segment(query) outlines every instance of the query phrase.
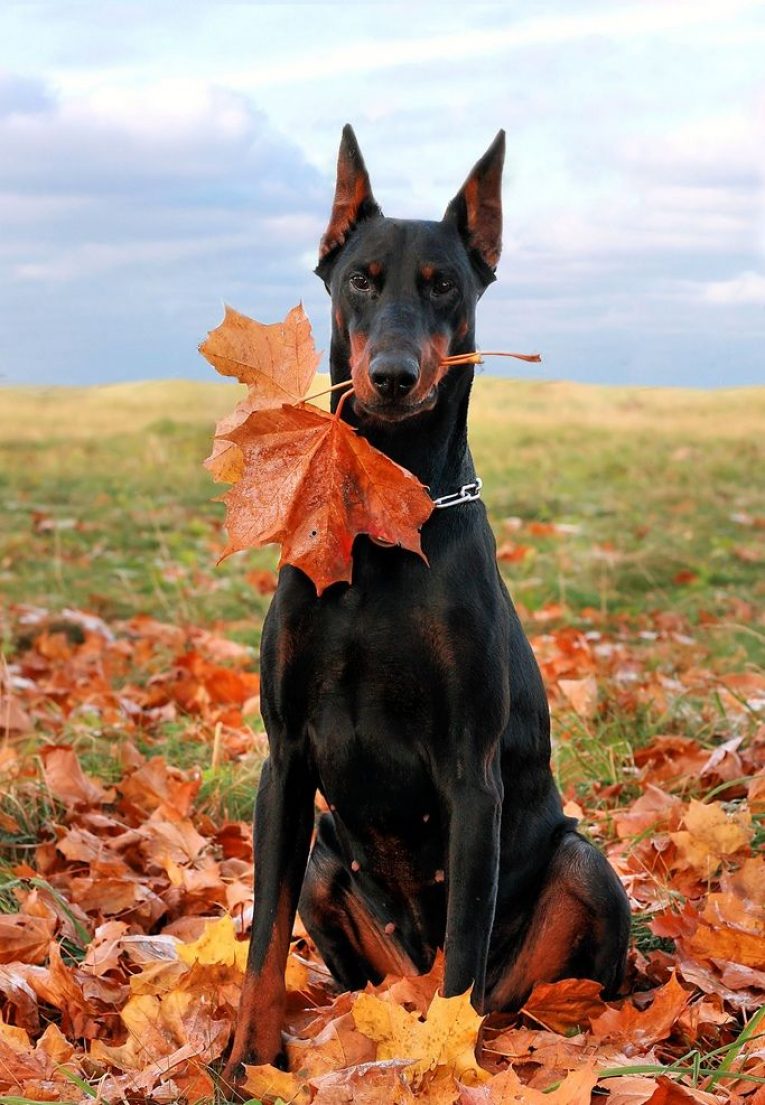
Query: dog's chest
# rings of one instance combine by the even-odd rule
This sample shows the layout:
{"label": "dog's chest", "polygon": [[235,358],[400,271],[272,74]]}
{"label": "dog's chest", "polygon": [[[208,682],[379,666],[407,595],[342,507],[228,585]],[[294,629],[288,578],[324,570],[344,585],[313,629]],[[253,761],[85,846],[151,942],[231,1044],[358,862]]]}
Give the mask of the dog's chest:
{"label": "dog's chest", "polygon": [[263,694],[270,699],[293,733],[310,729],[331,744],[339,739],[334,733],[352,731],[356,743],[378,745],[378,734],[386,733],[385,743],[436,748],[450,729],[470,727],[475,719],[484,728],[500,723],[507,681],[506,618],[500,595],[495,596],[488,585],[482,589],[463,580],[461,588],[444,584],[443,578],[423,565],[413,582],[401,587],[394,578],[370,589],[354,584],[320,602],[294,600],[288,587],[278,593],[267,622],[262,651]]}

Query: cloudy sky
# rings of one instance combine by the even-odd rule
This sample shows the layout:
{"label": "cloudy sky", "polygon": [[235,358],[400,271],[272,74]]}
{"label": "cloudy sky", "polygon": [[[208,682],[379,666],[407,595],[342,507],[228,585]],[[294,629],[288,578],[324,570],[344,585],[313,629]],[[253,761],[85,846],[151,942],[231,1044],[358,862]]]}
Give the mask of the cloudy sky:
{"label": "cloudy sky", "polygon": [[0,22],[0,383],[79,384],[171,376],[207,378],[210,370],[196,352],[197,342],[221,319],[221,301],[270,322],[302,298],[326,349],[328,300],[312,270],[331,199],[338,137],[344,122],[354,123],[376,194],[387,215],[436,218],[501,125],[508,130],[504,253],[498,277],[479,308],[481,345],[543,352],[545,363],[525,373],[598,382],[713,386],[765,382],[765,3],[742,0],[566,0],[496,4],[408,3],[311,4],[23,2],[4,1]]}

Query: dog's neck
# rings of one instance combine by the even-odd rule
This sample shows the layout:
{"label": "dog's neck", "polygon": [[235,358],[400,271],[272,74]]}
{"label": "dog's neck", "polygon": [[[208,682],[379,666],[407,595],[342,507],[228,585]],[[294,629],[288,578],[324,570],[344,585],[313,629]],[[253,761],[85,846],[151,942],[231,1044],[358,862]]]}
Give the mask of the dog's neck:
{"label": "dog's neck", "polygon": [[[397,422],[374,421],[356,413],[350,400],[344,404],[340,415],[376,448],[412,473],[427,487],[434,498],[458,490],[463,485],[475,479],[475,470],[467,439],[467,421],[469,401],[474,374],[472,364],[453,367],[439,386],[439,400],[432,411]],[[330,359],[332,384],[349,379],[348,346],[340,336],[333,334]],[[475,350],[472,333],[449,351],[455,353]],[[336,392],[332,397],[332,410],[336,409],[339,399]]]}

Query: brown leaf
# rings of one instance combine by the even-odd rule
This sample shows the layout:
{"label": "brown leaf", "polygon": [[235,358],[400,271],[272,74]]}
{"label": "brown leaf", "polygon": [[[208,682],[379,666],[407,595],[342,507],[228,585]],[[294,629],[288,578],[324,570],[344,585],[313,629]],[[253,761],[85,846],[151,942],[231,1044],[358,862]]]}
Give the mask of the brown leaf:
{"label": "brown leaf", "polygon": [[263,595],[272,594],[276,589],[278,581],[277,577],[275,573],[266,569],[255,569],[246,573],[247,582],[257,590],[259,594]]}
{"label": "brown leaf", "polygon": [[701,1090],[696,1087],[684,1087],[674,1080],[661,1075],[657,1080],[657,1087],[653,1094],[648,1100],[647,1105],[688,1105],[692,1102],[699,1102],[703,1105],[718,1105],[719,1099],[714,1095]]}
{"label": "brown leaf", "polygon": [[245,1078],[241,1087],[258,1100],[265,1099],[271,1101],[278,1098],[292,1105],[307,1105],[310,1100],[310,1091],[304,1080],[294,1073],[282,1071],[270,1064],[263,1065],[245,1065]]}
{"label": "brown leaf", "polygon": [[312,1031],[309,1039],[291,1040],[287,1042],[287,1052],[291,1068],[303,1071],[313,1079],[342,1067],[363,1065],[375,1059],[376,1055],[375,1044],[357,1028],[351,1011],[331,1018],[324,1026]]}
{"label": "brown leaf", "polygon": [[545,1092],[524,1084],[512,1067],[495,1076],[483,1086],[460,1095],[460,1105],[525,1105],[590,1105],[592,1091],[597,1082],[597,1074],[592,1063],[587,1063],[577,1070],[569,1072],[554,1090]]}
{"label": "brown leaf", "polygon": [[69,807],[100,805],[113,799],[115,792],[106,790],[101,784],[89,778],[83,773],[74,750],[67,746],[48,746],[41,749],[40,754],[43,761],[43,770],[46,784],[52,795]]}
{"label": "brown leaf", "polygon": [[653,1095],[657,1087],[656,1079],[643,1076],[636,1076],[632,1075],[608,1079],[607,1085],[609,1090],[608,1105],[644,1105]]}
{"label": "brown leaf", "polygon": [[537,983],[521,1011],[532,1019],[556,1032],[564,1034],[570,1029],[580,1026],[587,1027],[591,1018],[595,1017],[604,1012],[607,1008],[600,996],[602,986],[595,981],[584,979],[566,979],[553,983]]}
{"label": "brown leaf", "polygon": [[0,737],[10,732],[21,733],[31,730],[34,724],[15,696],[0,692]]}
{"label": "brown leaf", "polygon": [[726,960],[760,970],[765,970],[765,935],[744,932],[729,927],[702,923],[690,937],[682,942],[683,950],[703,960]]}
{"label": "brown leaf", "polygon": [[117,785],[117,790],[137,810],[148,814],[159,809],[173,812],[177,815],[184,817],[189,815],[193,800],[201,785],[201,778],[187,775],[176,768],[169,767],[162,757],[156,755],[120,781]]}
{"label": "brown leaf", "polygon": [[391,1060],[358,1064],[311,1080],[311,1084],[317,1091],[312,1100],[312,1105],[408,1105],[416,1100],[402,1075],[402,1071],[409,1065],[406,1060]]}
{"label": "brown leaf", "polygon": [[259,406],[251,409],[264,409],[298,401],[307,393],[320,359],[313,341],[310,324],[301,303],[289,311],[283,322],[263,325],[226,305],[223,321],[209,333],[199,347],[201,353],[222,375],[234,377],[256,390]]}
{"label": "brown leaf", "polygon": [[616,1040],[629,1042],[633,1045],[644,1047],[669,1036],[677,1018],[689,1002],[691,994],[680,985],[673,973],[667,983],[655,991],[652,1005],[644,1011],[639,1011],[632,1002],[626,1000],[620,1008],[611,1007],[592,1021],[592,1032],[596,1040]]}
{"label": "brown leaf", "polygon": [[533,555],[535,551],[532,547],[507,541],[503,543],[498,547],[496,555],[498,561],[509,563],[519,563],[524,561],[529,555]]}
{"label": "brown leaf", "polygon": [[47,918],[16,914],[0,914],[0,963],[21,962],[35,964],[44,963],[48,955],[48,949],[55,927],[54,923]]}
{"label": "brown leaf", "polygon": [[227,437],[255,411],[297,402],[307,393],[320,359],[313,342],[310,322],[300,304],[290,311],[282,323],[262,324],[226,306],[223,323],[209,333],[199,350],[221,375],[234,376],[249,387],[248,395],[233,412],[220,421],[216,428],[213,452],[204,463],[218,481],[235,482],[241,475],[242,461],[240,448]]}
{"label": "brown leaf", "polygon": [[377,541],[402,547],[422,556],[419,531],[434,507],[425,489],[412,475],[379,452],[342,420],[306,405],[257,412],[228,437],[241,447],[244,457],[244,476],[224,497],[227,506],[226,527],[230,536],[223,557],[242,549],[276,542],[282,545],[281,565],[290,564],[301,569],[314,581],[319,595],[334,582],[351,582],[352,546],[357,534],[367,534]]}
{"label": "brown leaf", "polygon": [[585,718],[591,718],[596,714],[598,698],[598,687],[596,678],[590,675],[580,679],[558,679],[558,685],[568,703],[579,716]]}

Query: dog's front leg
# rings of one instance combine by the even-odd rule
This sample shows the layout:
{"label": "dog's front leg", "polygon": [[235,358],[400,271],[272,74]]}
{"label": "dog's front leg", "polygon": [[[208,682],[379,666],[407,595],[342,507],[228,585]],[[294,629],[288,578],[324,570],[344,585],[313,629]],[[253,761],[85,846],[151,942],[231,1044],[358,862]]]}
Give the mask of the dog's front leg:
{"label": "dog's front leg", "polygon": [[487,959],[497,897],[500,830],[502,802],[502,783],[498,773],[489,772],[488,777],[450,780],[447,795],[449,825],[447,918],[446,922],[444,994],[448,997],[463,993],[472,986],[472,1003],[480,1011],[483,1005]]}
{"label": "dog's front leg", "polygon": [[299,895],[305,871],[313,826],[315,785],[306,768],[304,751],[291,743],[273,753],[263,766],[254,817],[254,912],[248,958],[232,1052],[223,1074],[224,1084],[233,1084],[239,1075],[242,1063],[269,1063],[281,1058],[281,1030],[286,1000],[284,973]]}

